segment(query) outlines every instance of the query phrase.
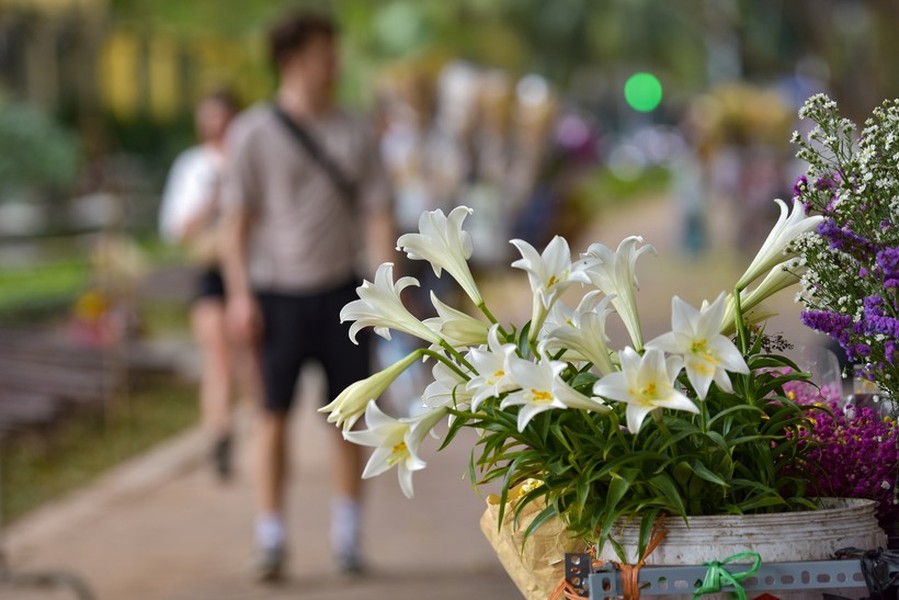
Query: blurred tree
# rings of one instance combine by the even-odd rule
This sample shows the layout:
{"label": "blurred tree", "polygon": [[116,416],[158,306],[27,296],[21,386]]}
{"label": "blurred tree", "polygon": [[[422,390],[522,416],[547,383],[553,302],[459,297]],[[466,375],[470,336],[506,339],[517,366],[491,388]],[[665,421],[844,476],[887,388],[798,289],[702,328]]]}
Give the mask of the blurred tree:
{"label": "blurred tree", "polygon": [[0,203],[6,198],[20,196],[30,190],[45,190],[70,186],[74,182],[78,165],[78,147],[75,137],[46,114],[33,106],[0,100],[0,183]]}

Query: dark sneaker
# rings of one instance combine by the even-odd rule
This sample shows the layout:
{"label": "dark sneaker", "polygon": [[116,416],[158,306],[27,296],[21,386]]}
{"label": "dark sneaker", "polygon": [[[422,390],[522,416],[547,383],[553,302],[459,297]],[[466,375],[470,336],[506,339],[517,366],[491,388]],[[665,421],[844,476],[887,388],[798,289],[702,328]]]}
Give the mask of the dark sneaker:
{"label": "dark sneaker", "polygon": [[283,573],[283,567],[286,553],[283,546],[276,546],[272,547],[260,547],[258,550],[256,566],[256,579],[261,582],[275,582],[281,580]]}
{"label": "dark sneaker", "polygon": [[358,552],[352,552],[348,553],[341,553],[337,555],[337,561],[340,572],[347,575],[360,576],[366,574],[367,570],[364,562],[361,558]]}
{"label": "dark sneaker", "polygon": [[220,437],[216,442],[213,448],[212,456],[212,460],[216,475],[222,481],[228,481],[232,475],[232,448],[233,444],[231,435],[227,434]]}

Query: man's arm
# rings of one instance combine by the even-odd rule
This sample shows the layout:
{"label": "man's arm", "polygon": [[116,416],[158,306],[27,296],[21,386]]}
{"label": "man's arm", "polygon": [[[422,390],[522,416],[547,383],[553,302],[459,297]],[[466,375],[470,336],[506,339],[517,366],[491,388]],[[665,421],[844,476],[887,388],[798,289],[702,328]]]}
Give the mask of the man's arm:
{"label": "man's arm", "polygon": [[249,282],[247,259],[247,240],[252,218],[250,211],[245,207],[231,207],[223,216],[220,252],[222,272],[227,293],[227,318],[232,331],[238,338],[247,341],[256,341],[262,330],[262,321],[258,306]]}
{"label": "man's arm", "polygon": [[384,204],[368,212],[365,219],[365,227],[366,251],[368,278],[372,277],[379,265],[385,262],[391,262],[396,264],[401,255],[396,249],[396,230],[391,204]]}

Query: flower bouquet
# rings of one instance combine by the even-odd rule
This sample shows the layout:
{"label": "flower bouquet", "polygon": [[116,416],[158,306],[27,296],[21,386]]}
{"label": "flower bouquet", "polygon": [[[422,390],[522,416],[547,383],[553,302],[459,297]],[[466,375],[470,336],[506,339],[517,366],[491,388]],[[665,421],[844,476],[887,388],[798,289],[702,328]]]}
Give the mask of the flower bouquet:
{"label": "flower bouquet", "polygon": [[[349,387],[323,410],[349,441],[375,448],[362,477],[371,477],[396,467],[402,492],[413,496],[412,473],[425,467],[421,447],[431,433],[447,447],[464,427],[478,431],[468,470],[472,483],[499,485],[499,524],[510,505],[516,518],[528,507],[540,506],[525,528],[525,537],[557,517],[572,538],[614,550],[622,562],[633,561],[616,536],[616,526],[629,522],[639,524],[638,555],[643,555],[659,518],[810,510],[817,506],[807,493],[806,470],[786,468],[808,461],[813,446],[799,436],[810,424],[809,407],[795,403],[784,390],[785,383],[808,379],[790,359],[766,350],[758,306],[764,299],[798,281],[798,265],[789,250],[824,219],[807,216],[801,202],[789,207],[780,200],[781,216],[732,292],[695,307],[675,296],[672,300],[671,331],[645,342],[637,307],[636,260],[654,250],[636,235],[625,239],[614,250],[596,242],[574,259],[566,240],[557,236],[541,252],[522,240],[511,240],[522,256],[511,265],[526,274],[532,295],[531,320],[520,324],[501,323],[487,306],[467,264],[473,248],[462,224],[471,211],[465,207],[422,214],[419,232],[400,236],[397,246],[412,260],[427,260],[438,277],[448,272],[476,308],[474,314],[449,306],[432,294],[436,316],[420,321],[402,304],[401,291],[419,282],[407,276],[394,281],[392,264],[381,264],[373,280],[357,288],[359,299],[344,307],[341,318],[351,322],[350,337],[366,326],[388,339],[395,330],[421,338],[426,344],[396,363]],[[433,381],[423,392],[421,413],[397,419],[381,411],[376,400],[403,371],[422,359],[432,363]],[[630,343],[614,348],[605,327],[611,317],[622,319]],[[566,291],[582,292],[576,302],[568,303]],[[364,416],[365,428],[353,427]]]}
{"label": "flower bouquet", "polygon": [[802,439],[809,440],[812,446],[810,460],[819,470],[819,476],[811,479],[808,491],[817,497],[864,498],[875,501],[878,521],[885,530],[896,521],[899,511],[895,501],[896,493],[895,485],[899,469],[899,424],[888,416],[883,418],[870,407],[860,407],[842,402],[840,390],[825,386],[819,387],[808,382],[792,381],[784,385],[784,389],[790,399],[803,406],[812,406],[822,409],[812,414],[811,427],[800,432]]}
{"label": "flower bouquet", "polygon": [[798,241],[795,249],[805,267],[799,299],[806,308],[801,317],[805,324],[832,337],[845,351],[849,360],[862,366],[863,376],[873,382],[885,398],[899,399],[899,203],[899,100],[885,102],[873,112],[857,137],[855,124],[841,116],[835,103],[823,94],[811,97],[800,112],[800,116],[810,120],[813,126],[804,138],[795,132],[792,140],[799,146],[797,157],[809,163],[807,172],[795,184],[795,200],[801,202],[806,210],[823,216],[815,234]]}

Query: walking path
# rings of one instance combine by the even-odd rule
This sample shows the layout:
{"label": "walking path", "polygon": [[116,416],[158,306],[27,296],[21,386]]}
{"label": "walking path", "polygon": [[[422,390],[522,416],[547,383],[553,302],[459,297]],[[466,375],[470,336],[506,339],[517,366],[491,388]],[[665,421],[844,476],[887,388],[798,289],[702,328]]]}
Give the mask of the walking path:
{"label": "walking path", "polygon": [[[240,461],[236,479],[225,486],[216,482],[206,461],[207,442],[200,431],[192,431],[124,465],[77,494],[47,506],[9,527],[2,541],[14,570],[66,569],[83,576],[100,600],[291,600],[370,599],[488,600],[520,597],[477,526],[485,503],[464,479],[470,445],[459,439],[443,452],[427,452],[428,469],[415,474],[415,499],[404,499],[392,472],[371,481],[368,492],[364,546],[372,568],[370,576],[351,580],[340,576],[328,553],[329,482],[328,446],[334,433],[314,411],[320,380],[315,372],[305,373],[301,409],[296,412],[289,522],[292,543],[286,582],[277,586],[254,584],[251,579],[252,522],[248,459],[249,418],[243,419],[237,442]],[[659,258],[643,257],[637,270],[641,282],[640,307],[648,338],[669,328],[671,293],[678,293],[695,304],[731,286],[744,262],[717,248],[697,263],[677,255],[678,222],[670,202],[647,202],[596,224],[588,238],[614,246],[624,235],[641,234],[659,250]],[[522,274],[491,278],[487,305],[504,307],[504,314],[527,317],[531,305]],[[776,305],[785,312],[770,328],[800,342],[806,340],[787,292]],[[729,234],[719,213],[712,218],[718,242]],[[0,600],[25,599],[23,592],[0,588]],[[587,244],[572,240],[572,251],[579,252]]]}

